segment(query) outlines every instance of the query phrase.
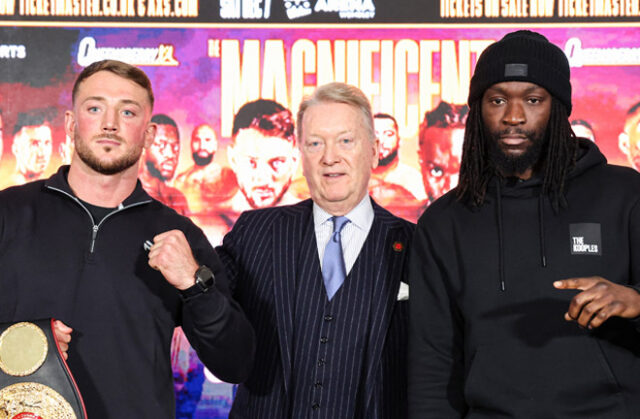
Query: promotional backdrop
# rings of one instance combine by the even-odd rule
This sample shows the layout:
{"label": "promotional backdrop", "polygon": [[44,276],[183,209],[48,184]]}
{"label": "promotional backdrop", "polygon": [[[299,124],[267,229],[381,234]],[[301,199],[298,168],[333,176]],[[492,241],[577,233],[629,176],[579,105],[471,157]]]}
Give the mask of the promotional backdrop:
{"label": "promotional backdrop", "polygon": [[[571,117],[579,125],[589,125],[597,143],[611,163],[633,166],[633,157],[639,155],[637,110],[632,109],[640,100],[639,1],[465,1],[445,0],[424,6],[403,2],[364,0],[223,0],[206,5],[194,0],[0,0],[0,103],[2,135],[0,139],[0,188],[47,177],[68,161],[74,145],[64,132],[64,114],[71,106],[71,89],[76,75],[88,64],[108,57],[140,66],[151,79],[156,99],[154,113],[169,116],[177,126],[144,154],[140,177],[149,193],[193,219],[217,246],[242,210],[295,202],[309,197],[295,147],[250,147],[232,139],[234,117],[243,104],[260,99],[274,100],[291,112],[292,123],[301,99],[318,85],[338,80],[359,86],[372,102],[374,112],[395,117],[398,137],[384,142],[381,156],[385,165],[372,179],[371,192],[376,201],[414,222],[430,202],[455,185],[461,145],[460,135],[469,83],[477,57],[487,45],[521,26],[538,31],[564,50],[571,64],[574,108]],[[221,383],[204,369],[179,330],[175,336],[172,353],[178,417],[226,418],[233,398],[233,385]],[[446,134],[430,132],[425,113],[451,124]]]}

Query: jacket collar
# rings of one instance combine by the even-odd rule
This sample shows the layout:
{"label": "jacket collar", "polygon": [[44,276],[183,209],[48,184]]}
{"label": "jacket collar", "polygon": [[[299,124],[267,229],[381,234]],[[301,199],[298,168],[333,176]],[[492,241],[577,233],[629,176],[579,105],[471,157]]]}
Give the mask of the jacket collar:
{"label": "jacket collar", "polygon": [[[68,179],[69,165],[64,165],[57,169],[59,170],[44,182],[44,187],[60,190],[75,197],[76,195],[68,184]],[[132,193],[121,203],[124,207],[134,204],[142,203],[153,200],[144,190],[139,179],[137,181],[136,186]]]}

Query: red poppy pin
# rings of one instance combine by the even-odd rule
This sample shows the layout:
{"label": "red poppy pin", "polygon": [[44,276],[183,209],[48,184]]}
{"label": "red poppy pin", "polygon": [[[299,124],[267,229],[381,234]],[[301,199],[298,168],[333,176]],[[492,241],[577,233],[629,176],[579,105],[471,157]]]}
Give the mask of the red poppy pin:
{"label": "red poppy pin", "polygon": [[402,242],[397,241],[393,243],[393,250],[396,252],[401,252],[404,250],[404,246]]}

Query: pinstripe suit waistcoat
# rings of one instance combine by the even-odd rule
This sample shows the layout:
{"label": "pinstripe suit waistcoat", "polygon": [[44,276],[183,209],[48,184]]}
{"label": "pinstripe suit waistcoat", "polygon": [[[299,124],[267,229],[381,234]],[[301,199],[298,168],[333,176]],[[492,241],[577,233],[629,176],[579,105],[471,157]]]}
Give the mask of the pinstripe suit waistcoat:
{"label": "pinstripe suit waistcoat", "polygon": [[[374,266],[357,261],[332,299],[328,301],[318,257],[303,255],[298,259],[298,272],[294,305],[294,324],[292,362],[292,384],[289,394],[295,418],[352,418],[363,404],[363,362],[366,357],[373,284],[369,279],[371,275],[364,275],[358,271],[364,269],[374,270]],[[306,235],[303,242],[312,241]]]}
{"label": "pinstripe suit waistcoat", "polygon": [[[263,419],[315,417],[331,419],[345,417],[344,413],[312,411],[322,415],[309,416],[309,411],[293,411],[293,385],[297,371],[293,371],[296,313],[296,304],[302,303],[298,287],[301,281],[314,281],[318,278],[301,268],[315,265],[319,274],[318,252],[313,228],[312,201],[308,200],[291,206],[271,208],[243,213],[217,250],[227,270],[235,298],[240,302],[255,330],[257,339],[257,352],[252,375],[238,389],[231,413],[230,418]],[[369,280],[371,308],[366,325],[366,346],[361,355],[362,359],[347,361],[360,364],[359,394],[344,395],[357,398],[352,418],[402,418],[406,416],[406,379],[407,301],[397,301],[396,296],[405,272],[409,246],[414,225],[394,216],[373,202],[374,222],[350,275],[354,281]]]}

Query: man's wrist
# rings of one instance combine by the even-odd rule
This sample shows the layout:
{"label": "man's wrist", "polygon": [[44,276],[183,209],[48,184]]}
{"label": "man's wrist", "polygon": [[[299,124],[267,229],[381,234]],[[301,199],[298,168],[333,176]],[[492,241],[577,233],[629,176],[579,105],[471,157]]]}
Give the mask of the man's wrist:
{"label": "man's wrist", "polygon": [[213,273],[210,268],[205,265],[201,265],[196,271],[194,275],[194,281],[193,285],[185,289],[179,289],[179,292],[182,297],[186,299],[200,294],[205,293],[215,286],[215,277]]}

